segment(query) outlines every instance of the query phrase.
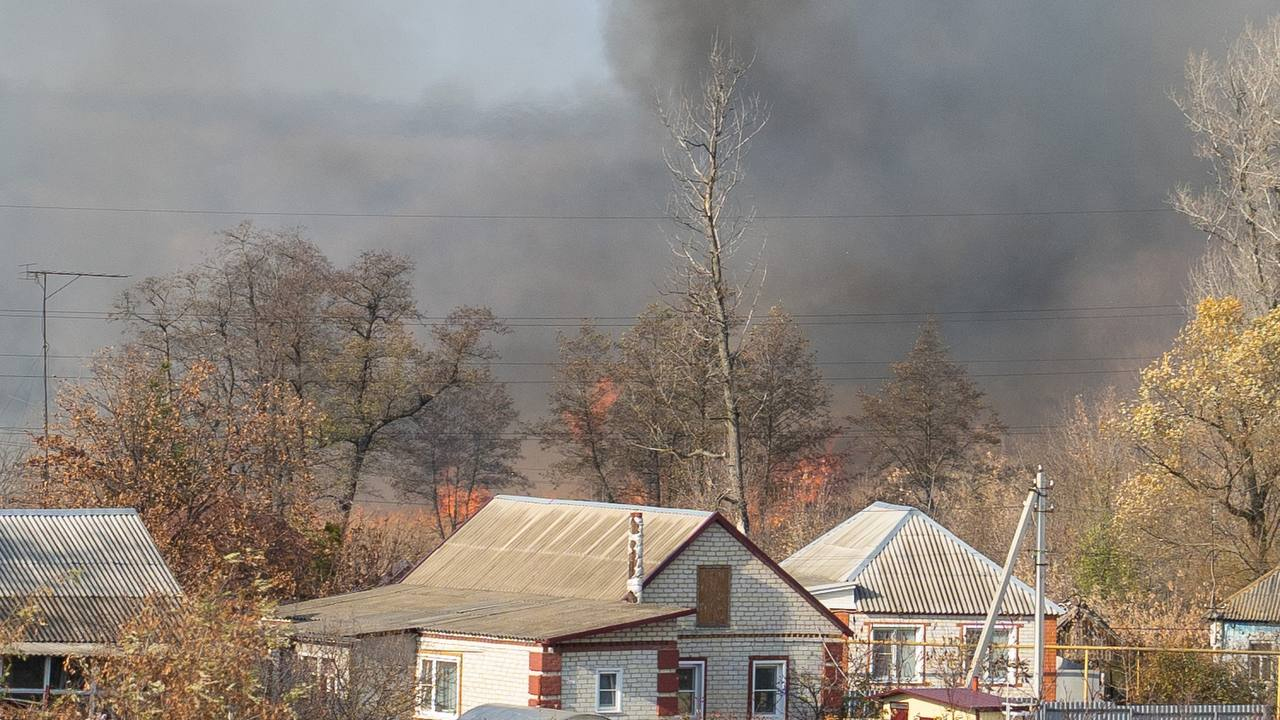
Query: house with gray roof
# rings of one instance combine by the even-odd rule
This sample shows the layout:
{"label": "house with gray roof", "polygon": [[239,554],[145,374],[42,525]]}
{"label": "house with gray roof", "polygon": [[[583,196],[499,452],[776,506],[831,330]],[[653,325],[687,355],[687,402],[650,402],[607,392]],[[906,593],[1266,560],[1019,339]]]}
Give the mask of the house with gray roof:
{"label": "house with gray roof", "polygon": [[[877,501],[841,523],[780,563],[827,607],[846,620],[852,631],[849,656],[851,669],[863,668],[873,685],[884,687],[948,687],[963,682],[963,646],[976,644],[991,600],[998,589],[1002,567],[918,509]],[[1030,692],[1028,676],[1034,635],[1035,593],[1026,583],[1014,578],[1006,595],[993,640],[993,651],[980,683],[990,692],[1017,698]],[[1045,642],[1054,643],[1057,617],[1064,609],[1055,602],[1046,603]],[[1052,677],[1046,677],[1046,697],[1053,699]],[[1044,667],[1055,668],[1054,658],[1048,657]]]}
{"label": "house with gray roof", "polygon": [[[1228,597],[1221,605],[1209,614],[1211,647],[1218,648],[1252,650],[1280,650],[1280,567],[1276,567]],[[1251,676],[1261,681],[1271,682],[1276,676],[1276,661],[1274,657],[1262,656],[1249,656],[1246,660]]]}
{"label": "house with gray roof", "polygon": [[[719,513],[677,509],[499,495],[394,586],[286,605],[277,611],[296,636],[296,655],[337,691],[360,692],[353,679],[362,662],[392,645],[402,654],[388,673],[400,673],[416,685],[414,717],[453,720],[471,709],[490,704],[548,708],[629,719],[681,716],[700,718],[712,715],[775,720],[814,714],[813,702],[838,707],[841,700],[840,672],[847,626]],[[795,691],[816,688],[819,696]]]}
{"label": "house with gray roof", "polygon": [[114,651],[121,628],[149,601],[179,598],[181,591],[135,509],[0,509],[0,617],[13,619],[22,611],[32,614],[18,641],[0,648],[0,661],[4,671],[0,685],[10,697],[37,697],[69,691],[72,681],[63,670],[66,657],[96,657]]}

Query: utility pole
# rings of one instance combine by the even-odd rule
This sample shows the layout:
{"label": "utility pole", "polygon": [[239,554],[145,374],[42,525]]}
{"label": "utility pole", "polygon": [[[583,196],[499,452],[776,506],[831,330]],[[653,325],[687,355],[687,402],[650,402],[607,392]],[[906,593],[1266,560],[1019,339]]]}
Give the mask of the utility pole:
{"label": "utility pole", "polygon": [[1038,704],[1044,699],[1045,619],[1045,573],[1047,565],[1046,549],[1046,522],[1048,509],[1046,499],[1047,492],[1052,483],[1046,485],[1043,467],[1038,465],[1035,488],[1037,525],[1035,559],[1035,633],[1033,667],[1035,696]]}
{"label": "utility pole", "polygon": [[[42,374],[43,390],[43,431],[44,457],[42,473],[42,480],[47,485],[49,478],[49,451],[48,444],[50,423],[49,418],[49,347],[47,327],[48,300],[78,280],[85,277],[104,278],[125,278],[129,276],[120,274],[78,272],[41,269],[34,269],[29,265],[25,265],[24,276],[36,282],[42,292],[41,319],[42,352],[43,366]],[[49,279],[52,276],[59,279],[65,277],[69,279],[51,293],[49,289]]]}

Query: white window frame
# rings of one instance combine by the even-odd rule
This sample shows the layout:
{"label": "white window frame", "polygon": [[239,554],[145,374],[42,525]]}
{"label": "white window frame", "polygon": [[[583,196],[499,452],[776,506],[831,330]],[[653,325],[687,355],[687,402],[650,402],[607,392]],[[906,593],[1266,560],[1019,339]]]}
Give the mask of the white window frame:
{"label": "white window frame", "polygon": [[693,701],[694,711],[691,717],[698,720],[705,716],[706,689],[706,660],[681,659],[678,664],[678,668],[696,668],[695,678],[696,682]]}
{"label": "white window frame", "polygon": [[[787,698],[788,660],[782,659],[753,659],[750,663],[749,694],[748,717],[782,720],[787,717]],[[778,687],[772,690],[777,693],[777,703],[774,713],[769,714],[756,713],[755,708],[755,695],[758,689],[755,687],[756,669],[761,666],[774,666],[778,668]]]}
{"label": "white window frame", "polygon": [[[416,718],[429,718],[433,720],[454,720],[460,716],[462,680],[462,664],[459,655],[434,654],[420,654],[416,656],[415,679],[416,690],[414,704]],[[423,670],[423,662],[430,662],[434,674],[436,663],[449,663],[455,666],[455,674],[456,694],[454,698],[454,712],[444,712],[433,709],[437,704],[437,689],[433,676],[432,689],[431,707],[424,707],[422,703]]]}
{"label": "white window frame", "polygon": [[[891,654],[891,674],[887,677],[882,677],[875,675],[875,653],[877,646],[875,638],[876,631],[884,631],[907,630],[913,632],[913,639],[905,642],[916,643],[923,643],[924,626],[919,624],[899,623],[883,623],[869,626],[868,639],[871,644],[871,649],[869,661],[869,669],[872,681],[876,683],[911,684],[924,684],[924,652],[925,648],[921,645],[905,645],[894,643],[888,644]],[[914,676],[910,678],[893,677],[892,671],[900,666],[899,652],[902,647],[910,647],[915,651]]]}
{"label": "white window frame", "polygon": [[[600,714],[621,714],[623,705],[623,671],[619,668],[602,668],[595,671],[594,695],[593,704],[596,712]],[[614,675],[614,687],[610,690],[614,693],[615,705],[609,706],[600,704],[601,680],[602,675]]]}
{"label": "white window frame", "polygon": [[[1004,679],[989,677],[984,674],[979,681],[984,684],[996,686],[1018,686],[1018,672],[1020,659],[1018,650],[1020,626],[1014,623],[997,623],[993,626],[992,645],[1003,644],[1009,646],[1001,649],[1005,652],[1006,671]],[[984,626],[980,624],[970,624],[962,626],[961,637],[962,644],[967,647],[969,643],[968,636],[971,631],[977,631],[979,637]],[[1007,643],[996,643],[993,632],[1002,630],[1009,632]],[[995,652],[990,647],[987,652]],[[972,661],[970,656],[965,662]],[[977,637],[973,642],[976,646]]]}

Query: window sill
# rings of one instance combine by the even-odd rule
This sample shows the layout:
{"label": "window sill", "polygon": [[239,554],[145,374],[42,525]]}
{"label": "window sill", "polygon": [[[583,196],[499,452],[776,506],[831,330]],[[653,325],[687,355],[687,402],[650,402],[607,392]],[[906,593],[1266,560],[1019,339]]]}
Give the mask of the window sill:
{"label": "window sill", "polygon": [[413,717],[425,720],[456,720],[460,717],[459,713],[446,713],[420,710],[416,710]]}

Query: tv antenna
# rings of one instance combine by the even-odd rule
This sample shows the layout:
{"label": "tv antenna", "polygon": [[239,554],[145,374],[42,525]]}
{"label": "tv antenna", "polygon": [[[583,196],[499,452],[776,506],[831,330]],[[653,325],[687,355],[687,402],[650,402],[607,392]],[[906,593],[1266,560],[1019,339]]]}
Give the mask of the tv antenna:
{"label": "tv antenna", "polygon": [[[47,328],[47,313],[49,300],[81,278],[126,278],[130,276],[121,274],[66,271],[36,268],[31,264],[24,264],[23,277],[34,281],[42,289],[41,322],[42,352],[43,366],[42,374],[43,390],[43,434],[44,456],[42,478],[47,485],[49,478],[49,444],[49,346]],[[57,283],[64,278],[69,278],[50,293],[50,277]]]}

